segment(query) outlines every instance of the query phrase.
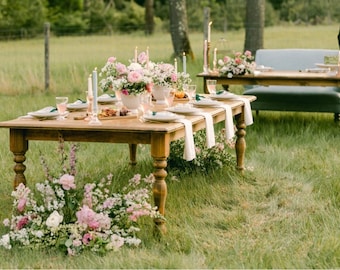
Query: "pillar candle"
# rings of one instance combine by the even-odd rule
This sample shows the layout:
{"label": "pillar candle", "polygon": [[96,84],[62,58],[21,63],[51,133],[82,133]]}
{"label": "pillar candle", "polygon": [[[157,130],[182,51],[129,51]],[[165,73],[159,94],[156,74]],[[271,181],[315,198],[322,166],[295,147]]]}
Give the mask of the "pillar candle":
{"label": "pillar candle", "polygon": [[174,62],[175,75],[176,74],[178,73],[177,63],[177,59],[175,57]]}
{"label": "pillar candle", "polygon": [[88,96],[93,96],[92,87],[92,80],[91,73],[88,78]]}
{"label": "pillar candle", "polygon": [[208,27],[208,42],[211,42],[211,27],[212,21],[210,21]]}
{"label": "pillar candle", "polygon": [[97,113],[97,106],[98,108],[97,99],[97,68],[95,68],[92,73],[92,83],[93,99],[93,109],[94,113]]}
{"label": "pillar candle", "polygon": [[204,68],[208,67],[207,66],[207,40],[204,40]]}
{"label": "pillar candle", "polygon": [[183,54],[183,73],[186,74],[186,56],[184,51]]}

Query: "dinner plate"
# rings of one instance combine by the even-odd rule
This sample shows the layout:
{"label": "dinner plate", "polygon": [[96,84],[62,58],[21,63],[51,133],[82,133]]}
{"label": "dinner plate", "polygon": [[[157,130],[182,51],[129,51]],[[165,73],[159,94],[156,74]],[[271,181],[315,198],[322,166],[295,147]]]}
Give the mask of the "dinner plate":
{"label": "dinner plate", "polygon": [[338,65],[334,64],[330,64],[316,63],[315,65],[320,68],[328,68],[332,70],[336,70],[338,69]]}
{"label": "dinner plate", "polygon": [[108,94],[104,94],[100,96],[97,99],[98,102],[101,103],[112,103],[118,100],[117,99],[115,96],[111,96]]}
{"label": "dinner plate", "polygon": [[190,106],[186,105],[177,105],[173,107],[168,108],[167,111],[174,112],[172,113],[185,114],[191,114],[196,113],[201,111],[201,109],[199,109],[190,105]]}
{"label": "dinner plate", "polygon": [[148,121],[165,122],[171,122],[184,118],[184,116],[175,114],[171,112],[165,111],[161,112],[159,112],[148,114],[147,114],[143,116],[144,120]]}
{"label": "dinner plate", "polygon": [[75,110],[86,109],[88,106],[88,104],[83,102],[79,100],[78,100],[73,103],[71,103],[67,104],[67,108],[71,110]]}
{"label": "dinner plate", "polygon": [[[58,117],[59,116],[58,112],[54,107],[50,106],[37,111],[32,112],[28,112],[27,115],[37,118],[42,119],[40,118],[49,119],[53,119]],[[69,112],[67,110],[64,114],[64,116],[68,115]]]}
{"label": "dinner plate", "polygon": [[213,99],[234,99],[239,97],[238,95],[228,92],[224,91],[226,92],[220,93],[212,94],[209,96]]}
{"label": "dinner plate", "polygon": [[330,71],[330,68],[312,68],[304,70],[309,73],[326,73]]}
{"label": "dinner plate", "polygon": [[196,100],[191,103],[195,106],[208,107],[210,106],[211,107],[222,105],[221,104],[219,101],[205,98],[203,99],[202,99],[198,101]]}

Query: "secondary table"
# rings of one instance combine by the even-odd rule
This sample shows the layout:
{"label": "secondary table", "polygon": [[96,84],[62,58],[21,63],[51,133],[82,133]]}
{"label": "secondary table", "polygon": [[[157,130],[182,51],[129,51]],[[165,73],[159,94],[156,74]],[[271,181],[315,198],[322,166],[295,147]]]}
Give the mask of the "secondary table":
{"label": "secondary table", "polygon": [[226,85],[224,86],[233,85],[263,85],[267,86],[272,85],[288,85],[311,86],[335,86],[340,87],[340,76],[328,73],[319,73],[300,71],[272,71],[260,72],[256,71],[255,74],[241,75],[230,78],[226,76],[220,76],[217,74],[209,74],[201,73],[196,76],[203,78],[203,87],[205,93],[207,93],[206,80],[217,80],[217,84]]}
{"label": "secondary table", "polygon": [[[13,186],[15,187],[22,183],[26,184],[26,179],[24,173],[26,169],[24,163],[26,159],[25,154],[29,147],[29,140],[48,141],[59,141],[61,137],[64,141],[87,142],[120,143],[125,143],[129,144],[130,150],[130,160],[132,164],[136,164],[136,148],[137,144],[150,144],[152,158],[153,162],[155,181],[153,189],[154,202],[161,214],[165,215],[165,205],[167,194],[167,186],[165,180],[167,174],[166,170],[168,157],[170,152],[170,142],[185,137],[185,129],[183,124],[175,122],[167,123],[154,123],[142,122],[135,118],[108,120],[102,120],[102,125],[93,126],[82,120],[73,120],[77,113],[70,113],[67,120],[63,121],[49,120],[40,121],[35,119],[24,119],[20,118],[4,122],[0,122],[0,128],[9,128],[9,136],[10,150],[13,154],[15,163],[14,170],[15,174]],[[235,148],[236,152],[237,168],[242,172],[244,169],[244,159],[246,144],[245,140],[244,103],[240,100],[226,100],[225,103],[230,105],[232,109],[232,113],[235,118],[237,130],[236,133],[237,138]],[[204,108],[204,111],[209,112],[213,117],[213,122],[217,123],[225,120],[225,112],[223,108],[215,107]],[[186,116],[192,123],[194,132],[205,128],[205,122],[203,116]],[[165,224],[163,220],[155,220],[155,223],[162,233],[166,232]],[[241,96],[253,101],[257,98],[253,96]]]}

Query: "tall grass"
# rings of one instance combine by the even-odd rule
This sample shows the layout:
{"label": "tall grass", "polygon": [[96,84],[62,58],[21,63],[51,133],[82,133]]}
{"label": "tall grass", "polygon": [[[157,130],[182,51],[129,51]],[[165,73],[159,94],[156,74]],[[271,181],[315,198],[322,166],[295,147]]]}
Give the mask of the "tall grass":
{"label": "tall grass", "polygon": [[[0,250],[0,267],[5,268],[336,268],[340,267],[340,181],[340,158],[337,146],[340,142],[339,126],[333,123],[333,115],[317,113],[260,112],[259,116],[255,116],[255,124],[247,128],[246,174],[242,177],[225,170],[216,170],[210,175],[195,174],[188,176],[170,174],[167,179],[169,193],[166,213],[168,232],[162,239],[156,240],[152,235],[153,221],[145,221],[141,235],[143,247],[132,249],[126,248],[102,257],[87,252],[75,258],[67,258],[53,251],[34,251],[16,248],[10,251]],[[114,55],[123,61],[132,57],[135,45],[141,50],[149,45],[151,58],[170,62],[172,49],[170,37],[164,33],[148,39],[142,36],[51,38],[51,73],[53,85],[47,94],[43,89],[43,40],[37,40],[0,43],[0,60],[3,67],[0,71],[2,108],[0,119],[5,120],[17,117],[31,110],[54,103],[54,95],[64,93],[75,99],[85,92],[87,74],[96,66],[101,67],[108,56]],[[152,171],[152,162],[148,154],[148,146],[141,146],[138,150],[138,165],[132,169],[128,166],[128,145],[81,143],[78,155],[78,181],[91,181],[112,172],[117,185],[124,182],[135,173],[148,174]],[[338,25],[311,27],[274,27],[265,30],[265,47],[270,48],[295,47],[337,49],[336,37]],[[0,221],[11,215],[11,196],[14,162],[8,147],[8,129],[0,131],[0,161],[1,165],[0,202],[1,206]],[[43,172],[38,160],[41,152],[53,166],[56,159],[56,142],[31,142],[26,161],[27,169],[25,174],[31,187],[35,181],[43,181]],[[188,70],[199,86],[203,83],[194,75],[202,70],[201,43],[202,35],[194,33],[189,36],[196,56],[195,62],[188,62]],[[242,50],[244,33],[240,31],[223,34],[227,38],[230,49]],[[0,234],[5,233],[5,228],[0,225]],[[234,91],[243,91],[238,86]]]}

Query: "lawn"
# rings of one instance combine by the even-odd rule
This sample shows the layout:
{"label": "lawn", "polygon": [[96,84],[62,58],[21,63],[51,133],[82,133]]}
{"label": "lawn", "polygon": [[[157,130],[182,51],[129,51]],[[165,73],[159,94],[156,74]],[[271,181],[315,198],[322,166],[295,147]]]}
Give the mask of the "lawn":
{"label": "lawn", "polygon": [[[101,256],[91,253],[85,253],[75,257],[67,257],[53,250],[31,250],[16,248],[9,251],[0,248],[0,268],[205,268],[340,268],[340,159],[337,145],[340,141],[339,125],[334,123],[332,114],[281,112],[260,112],[259,116],[254,116],[254,124],[247,128],[246,172],[243,177],[226,169],[216,170],[208,175],[197,173],[189,175],[176,175],[170,171],[167,179],[168,193],[166,212],[168,234],[158,241],[152,234],[153,223],[149,220],[142,224],[142,245],[137,248],[126,248]],[[133,57],[135,45],[140,51],[149,47],[151,60],[173,61],[170,35],[162,33],[149,38],[139,35],[100,36],[51,38],[50,53],[51,86],[48,92],[44,90],[43,39],[0,42],[0,93],[2,104],[1,121],[11,119],[47,105],[54,105],[55,95],[66,94],[72,99],[84,97],[87,84],[87,76],[94,67],[102,67],[108,57],[113,55],[123,62]],[[152,170],[152,162],[147,153],[147,146],[139,146],[138,151],[138,165],[132,169],[128,165],[128,145],[117,145],[81,143],[78,155],[78,176],[81,181],[92,181],[113,172],[116,183],[125,182],[137,172],[147,176]],[[337,49],[338,25],[322,26],[287,26],[265,28],[265,48],[318,48]],[[1,178],[0,189],[0,221],[10,216],[14,158],[8,148],[8,130],[2,129],[0,133]],[[51,164],[56,163],[56,142],[31,142],[25,163],[28,167],[25,173],[30,186],[45,178],[39,160],[42,152]],[[193,61],[188,61],[187,69],[202,93],[202,80],[194,76],[202,70],[203,60],[201,55],[203,40],[202,33],[190,33],[189,37],[196,57]],[[244,31],[223,33],[212,33],[212,42],[221,47],[220,37],[227,39],[223,44],[230,50],[243,50]],[[0,224],[0,236],[5,232],[5,227]],[[243,91],[237,86],[235,92]]]}

